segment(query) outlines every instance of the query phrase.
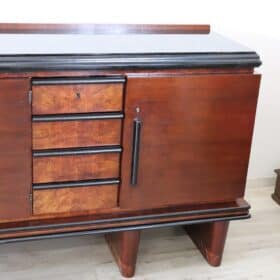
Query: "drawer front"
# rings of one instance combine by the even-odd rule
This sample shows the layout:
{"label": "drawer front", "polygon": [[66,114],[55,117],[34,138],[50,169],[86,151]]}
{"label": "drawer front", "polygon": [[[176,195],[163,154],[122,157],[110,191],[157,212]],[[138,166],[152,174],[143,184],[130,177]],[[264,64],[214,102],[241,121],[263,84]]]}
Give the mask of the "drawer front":
{"label": "drawer front", "polygon": [[37,115],[46,114],[82,113],[91,112],[103,112],[122,111],[123,89],[123,84],[119,83],[120,84],[90,84],[56,85],[36,85],[32,87],[33,95],[32,106],[33,114]]}
{"label": "drawer front", "polygon": [[121,119],[112,119],[110,120],[93,120],[71,121],[37,122],[33,122],[33,149],[51,149],[60,148],[83,147],[97,146],[118,145],[120,144],[121,130]]}
{"label": "drawer front", "polygon": [[42,190],[33,190],[33,214],[37,215],[44,214],[76,213],[99,209],[112,208],[117,206],[117,192],[118,188],[117,185],[106,185],[102,186],[94,186],[71,188],[48,189]]}
{"label": "drawer front", "polygon": [[120,154],[116,153],[104,153],[106,154],[83,155],[58,156],[36,157],[33,158],[33,182],[36,183],[58,182],[67,181],[74,181],[96,179],[116,178],[119,177],[119,166]]}

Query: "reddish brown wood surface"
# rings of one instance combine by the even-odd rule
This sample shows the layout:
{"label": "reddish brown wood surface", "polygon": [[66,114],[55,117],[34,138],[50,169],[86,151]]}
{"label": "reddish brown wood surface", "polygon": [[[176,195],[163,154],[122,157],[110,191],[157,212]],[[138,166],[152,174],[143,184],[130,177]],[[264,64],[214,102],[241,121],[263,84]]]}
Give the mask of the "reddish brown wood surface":
{"label": "reddish brown wood surface", "polygon": [[84,155],[66,156],[59,156],[37,157],[33,157],[33,182],[36,183],[58,182],[65,181],[74,181],[94,179],[119,178],[119,164],[120,154],[116,153],[105,153],[103,154]]}
{"label": "reddish brown wood surface", "polygon": [[187,232],[195,244],[209,264],[213,266],[219,266],[221,263],[227,234],[229,223],[228,221],[221,221],[217,222],[202,224],[192,225],[185,227]]}
{"label": "reddish brown wood surface", "polygon": [[60,148],[83,147],[97,146],[114,145],[120,145],[121,129],[121,120],[117,119],[111,120],[92,120],[70,121],[46,122],[33,122],[33,149],[45,149]]}
{"label": "reddish brown wood surface", "polygon": [[33,193],[33,212],[35,215],[55,213],[56,214],[68,212],[70,213],[77,212],[89,211],[95,209],[112,208],[117,206],[117,197],[118,187],[115,185],[106,185],[94,187],[90,186],[88,187],[66,188],[57,189],[35,190]]}
{"label": "reddish brown wood surface", "polygon": [[122,98],[123,84],[76,84],[74,85],[40,85],[32,87],[33,93],[33,98],[32,107],[33,113],[38,115],[43,114],[79,113],[98,112],[122,111]]}
{"label": "reddish brown wood surface", "polygon": [[106,234],[105,236],[106,240],[117,263],[119,267],[121,274],[125,277],[133,277],[135,272],[136,263],[139,245],[140,239],[140,231],[126,231],[115,233]]}
{"label": "reddish brown wood surface", "polygon": [[28,103],[29,79],[0,79],[0,167],[0,219],[7,219],[24,218],[29,216],[31,212],[31,204],[29,200],[29,195],[31,188],[31,137],[31,105]]}
{"label": "reddish brown wood surface", "polygon": [[[260,75],[255,75],[200,75],[159,78],[155,77],[143,78],[129,78],[127,82],[123,144],[124,149],[122,161],[122,181],[120,197],[120,208],[142,208],[189,203],[197,203],[234,200],[239,197],[243,197],[247,171],[259,85]],[[138,174],[138,184],[134,186],[130,185],[133,124],[133,120],[136,116],[136,107],[140,108],[139,118],[142,122]]]}
{"label": "reddish brown wood surface", "polygon": [[79,24],[40,24],[32,23],[34,24],[26,23],[0,23],[0,33],[26,33],[24,34],[33,33],[51,33],[75,33],[110,34],[123,34],[136,33],[143,34],[156,33],[163,34],[206,34],[210,32],[210,25],[205,24],[197,25],[167,25],[145,24]]}
{"label": "reddish brown wood surface", "polygon": [[48,77],[52,78],[55,77],[77,77],[100,76],[113,76],[115,75],[119,77],[121,75],[130,77],[135,76],[140,76],[144,77],[155,76],[163,77],[172,76],[186,75],[197,74],[228,74],[253,73],[254,69],[252,68],[200,68],[178,69],[148,69],[150,70],[142,69],[116,70],[100,70],[66,71],[36,71],[30,72],[24,71],[15,73],[13,72],[0,72],[0,78],[17,78],[22,77],[26,78],[35,77],[39,78]]}

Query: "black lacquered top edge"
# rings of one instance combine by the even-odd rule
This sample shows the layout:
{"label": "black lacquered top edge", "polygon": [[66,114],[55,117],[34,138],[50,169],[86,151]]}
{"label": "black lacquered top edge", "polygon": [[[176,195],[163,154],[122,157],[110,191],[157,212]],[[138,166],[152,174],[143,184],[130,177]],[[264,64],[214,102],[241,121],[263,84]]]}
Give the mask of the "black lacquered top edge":
{"label": "black lacquered top edge", "polygon": [[254,52],[239,52],[235,53],[187,53],[139,54],[96,54],[92,55],[88,54],[46,55],[5,55],[0,56],[0,71],[38,71],[43,70],[47,71],[62,70],[103,70],[126,69],[152,69],[175,68],[190,68],[233,67],[256,67],[261,65],[260,57]]}
{"label": "black lacquered top edge", "polygon": [[51,78],[47,79],[43,78],[44,79],[37,78],[32,80],[32,85],[48,85],[77,84],[101,84],[106,83],[104,84],[113,83],[123,83],[125,82],[125,78],[121,76],[113,76],[108,77],[98,77],[78,78]]}

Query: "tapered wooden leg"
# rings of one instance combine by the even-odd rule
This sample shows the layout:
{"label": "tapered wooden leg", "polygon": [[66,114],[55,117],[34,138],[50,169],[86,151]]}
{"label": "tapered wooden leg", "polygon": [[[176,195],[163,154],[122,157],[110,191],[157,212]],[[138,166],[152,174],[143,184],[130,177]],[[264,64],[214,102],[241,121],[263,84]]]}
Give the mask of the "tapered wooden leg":
{"label": "tapered wooden leg", "polygon": [[137,256],[140,238],[140,233],[139,229],[134,231],[126,231],[114,233],[105,234],[105,238],[118,265],[121,273],[125,277],[130,277],[134,276]]}
{"label": "tapered wooden leg", "polygon": [[214,222],[202,224],[189,225],[184,227],[188,234],[207,261],[210,265],[215,266],[219,266],[221,263],[227,233],[229,222],[227,221],[221,221],[217,222]]}
{"label": "tapered wooden leg", "polygon": [[274,201],[280,205],[280,169],[279,169],[275,170],[275,171],[277,175],[276,183],[275,188],[275,190],[273,194],[272,195],[272,199],[273,197]]}

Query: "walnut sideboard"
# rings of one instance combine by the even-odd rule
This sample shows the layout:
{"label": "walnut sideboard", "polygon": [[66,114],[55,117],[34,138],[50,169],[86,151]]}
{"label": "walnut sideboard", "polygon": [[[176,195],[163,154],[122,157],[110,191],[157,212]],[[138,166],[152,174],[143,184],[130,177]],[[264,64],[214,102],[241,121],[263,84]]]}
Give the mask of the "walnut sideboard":
{"label": "walnut sideboard", "polygon": [[260,75],[254,73],[254,68],[261,64],[259,57],[254,51],[210,31],[209,25],[77,25],[0,24],[0,243],[95,234],[104,234],[122,274],[130,278],[134,273],[141,230],[171,226],[183,226],[200,251],[212,266],[220,265],[229,221],[249,218],[249,204],[243,199],[260,81]]}

